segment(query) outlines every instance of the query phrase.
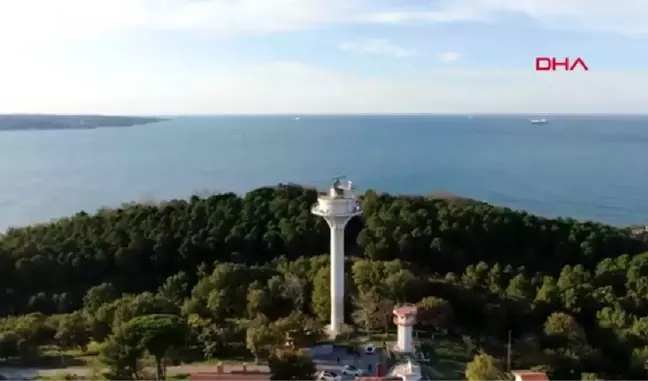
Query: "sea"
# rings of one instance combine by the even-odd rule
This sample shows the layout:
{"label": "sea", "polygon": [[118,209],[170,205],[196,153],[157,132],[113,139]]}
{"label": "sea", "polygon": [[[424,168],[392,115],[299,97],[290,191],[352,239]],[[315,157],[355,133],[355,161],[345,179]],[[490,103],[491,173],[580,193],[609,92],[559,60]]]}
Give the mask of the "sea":
{"label": "sea", "polygon": [[327,188],[335,176],[345,176],[355,184],[360,192],[369,189],[397,194],[428,194],[444,192],[526,211],[547,217],[564,216],[622,226],[648,223],[648,116],[547,115],[548,124],[531,124],[526,115],[355,115],[351,116],[277,115],[271,116],[211,116],[177,117],[158,123],[128,127],[76,130],[0,131],[0,230],[48,221],[84,210],[90,213],[102,207],[116,207],[125,202],[142,201],[146,202],[232,191],[241,194],[258,187],[283,183],[294,183]]}

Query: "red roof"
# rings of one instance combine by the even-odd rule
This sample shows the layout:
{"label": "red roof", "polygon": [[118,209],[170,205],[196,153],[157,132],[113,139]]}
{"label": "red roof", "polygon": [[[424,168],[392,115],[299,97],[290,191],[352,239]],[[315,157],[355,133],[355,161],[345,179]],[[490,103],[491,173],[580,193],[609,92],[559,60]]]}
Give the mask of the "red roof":
{"label": "red roof", "polygon": [[398,316],[416,315],[417,313],[417,307],[414,305],[399,305],[401,306],[397,306],[393,309],[393,313]]}
{"label": "red roof", "polygon": [[512,371],[513,375],[518,379],[522,381],[549,381],[549,379],[547,375],[543,372],[531,371]]}
{"label": "red roof", "polygon": [[270,373],[228,373],[206,372],[195,373],[190,375],[189,380],[196,381],[244,381],[248,380],[253,381],[266,381],[270,380]]}

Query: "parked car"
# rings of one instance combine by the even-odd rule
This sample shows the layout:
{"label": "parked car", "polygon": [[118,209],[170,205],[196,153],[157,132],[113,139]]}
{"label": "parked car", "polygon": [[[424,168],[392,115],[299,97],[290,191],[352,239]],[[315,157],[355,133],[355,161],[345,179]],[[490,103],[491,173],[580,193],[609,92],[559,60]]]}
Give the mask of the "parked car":
{"label": "parked car", "polygon": [[317,379],[321,381],[341,381],[341,376],[333,372],[327,371],[321,371],[318,376]]}
{"label": "parked car", "polygon": [[364,375],[364,371],[352,365],[345,365],[342,370],[341,372],[343,375],[356,376],[360,376]]}

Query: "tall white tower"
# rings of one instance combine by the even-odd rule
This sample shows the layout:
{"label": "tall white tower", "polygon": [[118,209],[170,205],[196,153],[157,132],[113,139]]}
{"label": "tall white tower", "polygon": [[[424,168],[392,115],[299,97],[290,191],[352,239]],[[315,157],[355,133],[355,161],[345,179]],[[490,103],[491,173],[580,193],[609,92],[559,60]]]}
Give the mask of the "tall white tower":
{"label": "tall white tower", "polygon": [[417,309],[416,305],[405,304],[407,305],[396,306],[393,311],[394,317],[394,322],[397,326],[397,343],[394,349],[395,352],[408,353],[413,353],[413,327],[416,323]]}
{"label": "tall white tower", "polygon": [[318,202],[312,209],[313,214],[323,217],[330,227],[330,267],[331,317],[329,329],[330,336],[335,336],[340,332],[340,328],[344,321],[344,231],[347,224],[350,219],[362,213],[360,206],[354,194],[354,188],[350,181],[342,181],[341,178],[336,178],[328,194],[319,194]]}

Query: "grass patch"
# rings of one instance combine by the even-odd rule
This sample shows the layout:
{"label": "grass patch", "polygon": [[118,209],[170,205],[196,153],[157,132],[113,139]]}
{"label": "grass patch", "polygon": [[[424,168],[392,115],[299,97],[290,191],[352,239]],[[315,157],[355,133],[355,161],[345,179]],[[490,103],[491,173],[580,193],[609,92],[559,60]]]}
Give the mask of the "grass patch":
{"label": "grass patch", "polygon": [[187,364],[196,365],[203,365],[201,364],[210,365],[218,365],[220,362],[224,365],[238,365],[244,363],[246,363],[253,366],[255,362],[253,357],[249,356],[236,356],[238,357],[226,358],[213,358],[205,360],[187,362]]}
{"label": "grass patch", "polygon": [[38,368],[61,369],[69,367],[92,367],[98,363],[98,350],[95,348],[90,348],[85,352],[77,349],[65,350],[61,350],[56,346],[41,346],[38,353],[31,357],[25,358],[12,358],[0,360],[0,365],[10,367],[27,367]]}
{"label": "grass patch", "polygon": [[[41,375],[43,380],[52,378],[61,380],[65,378],[66,373],[63,369],[70,368],[77,368],[98,369],[106,366],[100,362],[99,353],[102,344],[96,343],[91,343],[85,352],[78,349],[61,350],[58,346],[40,346],[38,355],[28,358],[13,358],[0,360],[0,366],[23,368],[50,369],[62,369],[61,375]],[[146,356],[141,360],[142,366],[155,366],[155,361],[152,356]]]}
{"label": "grass patch", "polygon": [[443,375],[443,379],[448,380],[457,380],[465,378],[464,374],[466,363],[472,360],[472,356],[468,354],[465,346],[461,339],[457,339],[441,337],[436,338],[423,341],[427,344],[433,346],[434,352],[428,366]]}

